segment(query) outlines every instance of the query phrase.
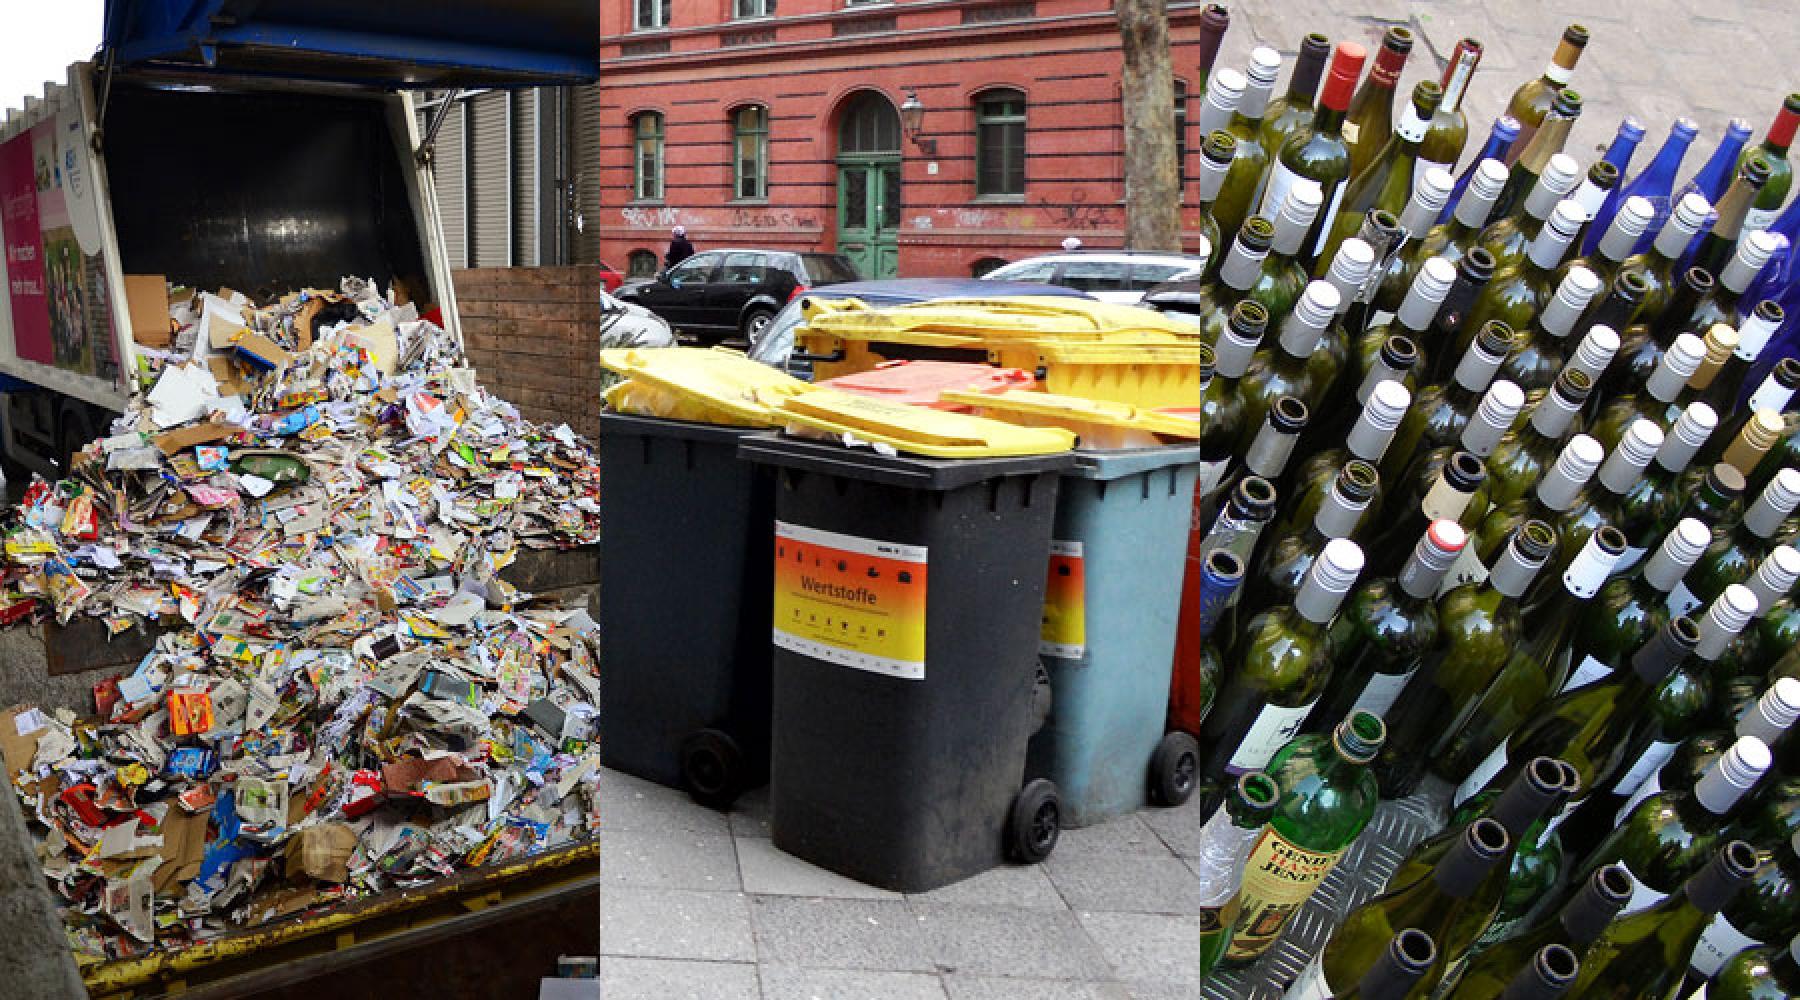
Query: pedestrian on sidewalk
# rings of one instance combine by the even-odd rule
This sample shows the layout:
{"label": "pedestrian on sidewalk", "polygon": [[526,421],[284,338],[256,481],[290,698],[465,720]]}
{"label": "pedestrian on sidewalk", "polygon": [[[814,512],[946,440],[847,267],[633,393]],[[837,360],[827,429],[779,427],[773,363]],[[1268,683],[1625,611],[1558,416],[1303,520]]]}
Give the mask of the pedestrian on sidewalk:
{"label": "pedestrian on sidewalk", "polygon": [[693,255],[695,251],[693,244],[688,240],[684,226],[676,225],[672,231],[672,235],[668,249],[665,255],[665,266],[672,268]]}

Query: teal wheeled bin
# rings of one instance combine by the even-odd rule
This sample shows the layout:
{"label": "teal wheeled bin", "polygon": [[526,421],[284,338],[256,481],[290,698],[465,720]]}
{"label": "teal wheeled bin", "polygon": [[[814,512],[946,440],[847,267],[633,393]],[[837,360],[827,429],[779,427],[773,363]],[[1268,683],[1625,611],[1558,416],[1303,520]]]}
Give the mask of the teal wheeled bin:
{"label": "teal wheeled bin", "polygon": [[1062,473],[1055,522],[1040,655],[1049,672],[1052,703],[1048,720],[1030,741],[1027,775],[1052,779],[1062,796],[1062,823],[1069,828],[1090,825],[1152,803],[1164,806],[1182,805],[1195,788],[1199,748],[1191,734],[1165,731],[1187,538],[1199,461],[1198,446],[1166,446],[1118,451],[1078,451],[1076,465]]}

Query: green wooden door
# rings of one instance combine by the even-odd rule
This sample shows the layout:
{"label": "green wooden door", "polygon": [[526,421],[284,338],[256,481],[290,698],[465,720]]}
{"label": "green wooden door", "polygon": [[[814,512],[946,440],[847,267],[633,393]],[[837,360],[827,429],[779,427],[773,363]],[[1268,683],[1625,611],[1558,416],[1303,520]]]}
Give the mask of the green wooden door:
{"label": "green wooden door", "polygon": [[873,279],[891,278],[897,276],[897,239],[902,209],[899,159],[876,159],[839,160],[838,201],[838,250],[849,258],[864,278]]}

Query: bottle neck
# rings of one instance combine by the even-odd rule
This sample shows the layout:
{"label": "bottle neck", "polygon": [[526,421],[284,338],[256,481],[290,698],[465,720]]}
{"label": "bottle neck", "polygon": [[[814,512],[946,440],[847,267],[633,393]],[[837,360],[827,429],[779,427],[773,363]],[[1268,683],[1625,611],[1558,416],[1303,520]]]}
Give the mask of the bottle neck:
{"label": "bottle neck", "polygon": [[1516,545],[1509,545],[1497,560],[1489,578],[1489,586],[1504,596],[1515,599],[1523,595],[1542,566],[1542,561],[1530,562]]}
{"label": "bottle neck", "polygon": [[1312,48],[1303,46],[1297,58],[1285,99],[1290,107],[1301,108],[1312,108],[1329,54],[1328,48]]}
{"label": "bottle neck", "polygon": [[1597,878],[1591,880],[1560,910],[1559,919],[1570,946],[1580,951],[1596,940],[1617,915],[1625,900],[1609,898]]}
{"label": "bottle neck", "polygon": [[1322,103],[1315,111],[1312,123],[1312,131],[1314,135],[1341,138],[1342,129],[1347,116],[1346,111],[1334,109]]}
{"label": "bottle neck", "polygon": [[1480,58],[1480,50],[1459,44],[1441,81],[1443,95],[1439,110],[1447,110],[1453,113],[1460,111],[1468,87]]}
{"label": "bottle neck", "polygon": [[1261,274],[1263,262],[1268,252],[1266,248],[1262,249],[1255,248],[1239,239],[1234,242],[1231,252],[1221,266],[1219,277],[1221,281],[1239,293],[1247,292]]}

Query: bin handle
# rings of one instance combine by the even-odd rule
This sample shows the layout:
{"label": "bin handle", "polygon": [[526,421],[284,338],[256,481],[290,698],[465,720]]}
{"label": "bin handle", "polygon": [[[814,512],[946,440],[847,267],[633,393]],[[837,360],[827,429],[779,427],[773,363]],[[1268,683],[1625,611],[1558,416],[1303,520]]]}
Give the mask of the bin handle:
{"label": "bin handle", "polygon": [[834,363],[843,361],[846,356],[845,349],[841,347],[829,354],[814,354],[797,350],[790,353],[790,361],[810,363]]}

